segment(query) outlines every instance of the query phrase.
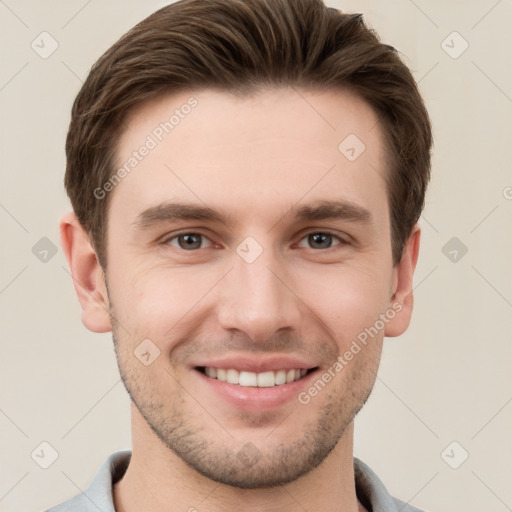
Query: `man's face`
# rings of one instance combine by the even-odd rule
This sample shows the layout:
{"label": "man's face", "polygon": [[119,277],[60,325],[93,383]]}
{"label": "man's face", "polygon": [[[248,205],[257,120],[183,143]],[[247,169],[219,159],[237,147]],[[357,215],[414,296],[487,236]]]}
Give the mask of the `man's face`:
{"label": "man's face", "polygon": [[[390,309],[397,282],[397,269],[392,262],[384,148],[376,115],[366,103],[347,92],[313,92],[274,88],[243,99],[227,93],[208,91],[175,94],[142,106],[131,117],[118,149],[118,163],[121,167],[144,143],[151,148],[112,192],[108,223],[107,280],[116,350],[121,375],[139,414],[168,448],[201,473],[214,480],[241,487],[261,487],[293,480],[319,465],[332,450],[369,395],[376,376],[384,332],[382,327],[341,370],[332,371],[338,357],[343,357],[359,334],[377,323],[380,315]],[[157,128],[178,109],[180,119],[168,133]],[[314,394],[307,391],[330,370],[335,376]],[[212,378],[215,374],[241,380],[245,386]],[[180,108],[189,101],[193,108]]]}

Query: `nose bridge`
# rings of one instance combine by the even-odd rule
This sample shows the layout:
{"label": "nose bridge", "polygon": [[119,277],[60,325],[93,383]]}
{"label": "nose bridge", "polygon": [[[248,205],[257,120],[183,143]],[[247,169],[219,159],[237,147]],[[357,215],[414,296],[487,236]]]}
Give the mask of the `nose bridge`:
{"label": "nose bridge", "polygon": [[[283,282],[285,273],[282,263],[270,248],[264,250],[253,260],[255,247],[251,247],[251,240],[248,245],[240,244],[233,258],[233,269],[228,275],[224,293],[218,306],[219,310],[219,320],[223,329],[234,329],[243,331],[254,341],[264,341],[272,336],[276,331],[287,328],[298,330],[300,318],[299,300],[289,288],[293,289],[293,284]],[[245,257],[252,251],[252,258]],[[243,249],[249,249],[244,255]]]}

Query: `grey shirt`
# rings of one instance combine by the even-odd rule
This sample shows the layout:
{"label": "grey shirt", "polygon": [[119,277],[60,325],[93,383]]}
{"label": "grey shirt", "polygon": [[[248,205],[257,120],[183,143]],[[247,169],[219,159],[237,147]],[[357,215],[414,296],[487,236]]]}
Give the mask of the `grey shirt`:
{"label": "grey shirt", "polygon": [[[46,511],[47,512],[115,512],[113,501],[113,485],[122,478],[128,466],[131,455],[130,450],[116,452],[108,457],[96,473],[87,489],[69,500]],[[422,512],[422,511],[406,503],[391,496],[375,473],[361,460],[354,458],[354,468],[357,497],[369,512]]]}

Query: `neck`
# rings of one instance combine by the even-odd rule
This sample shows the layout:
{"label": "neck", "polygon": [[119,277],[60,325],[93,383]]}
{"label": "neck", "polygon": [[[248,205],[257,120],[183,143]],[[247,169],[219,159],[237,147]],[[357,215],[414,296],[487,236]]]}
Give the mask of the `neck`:
{"label": "neck", "polygon": [[349,425],[333,450],[319,466],[297,480],[274,488],[252,489],[239,489],[210,480],[187,465],[158,439],[132,404],[132,455],[126,474],[114,487],[113,493],[116,512],[165,512],[177,511],[200,512],[217,512],[232,510],[280,512],[284,510],[291,512],[309,510],[321,510],[325,512],[356,512],[365,510],[358,502],[356,497],[353,464],[353,422]]}

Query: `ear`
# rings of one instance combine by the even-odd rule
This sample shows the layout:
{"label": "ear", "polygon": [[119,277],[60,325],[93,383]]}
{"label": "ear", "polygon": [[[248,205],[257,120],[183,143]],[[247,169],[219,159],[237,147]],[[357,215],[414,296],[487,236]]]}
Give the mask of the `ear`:
{"label": "ear", "polygon": [[82,322],[88,330],[99,333],[109,332],[111,328],[108,297],[103,270],[101,266],[88,236],[77,219],[75,213],[71,212],[63,216],[60,223],[60,230],[61,242],[71,273],[74,285],[82,310]]}
{"label": "ear", "polygon": [[393,337],[401,335],[408,328],[412,314],[413,306],[413,277],[419,253],[420,237],[421,231],[419,225],[415,225],[404,247],[402,258],[395,268],[394,287],[393,294],[391,300],[391,309],[397,313],[386,325],[384,335],[388,337]]}

